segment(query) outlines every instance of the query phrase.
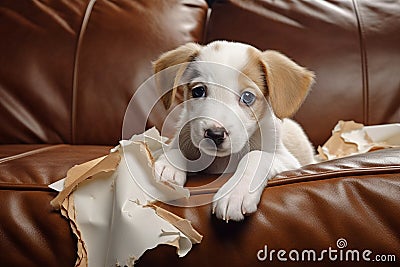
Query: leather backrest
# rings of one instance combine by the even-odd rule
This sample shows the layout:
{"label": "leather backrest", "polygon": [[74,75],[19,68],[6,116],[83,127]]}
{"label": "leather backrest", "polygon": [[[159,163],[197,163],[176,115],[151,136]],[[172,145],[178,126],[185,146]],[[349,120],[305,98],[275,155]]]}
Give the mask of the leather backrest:
{"label": "leather backrest", "polygon": [[121,139],[122,123],[125,110],[136,88],[152,74],[151,62],[164,52],[190,41],[202,42],[208,7],[204,0],[191,0],[183,1],[175,0],[163,1],[155,0],[115,1],[61,1],[55,0],[43,2],[26,0],[16,1],[1,1],[0,14],[0,52],[0,143],[61,143],[84,144],[115,144]]}
{"label": "leather backrest", "polygon": [[[354,120],[367,124],[400,122],[400,77],[397,73],[400,67],[400,4],[396,1],[361,1],[357,0],[327,1],[218,0],[212,3],[210,18],[207,22],[207,3],[201,0],[181,1],[177,0],[93,1],[62,2],[54,0],[45,3],[27,0],[15,1],[8,0],[1,3],[0,14],[0,32],[2,40],[0,44],[0,143],[33,143],[116,144],[121,137],[122,121],[128,103],[140,84],[152,75],[151,62],[164,52],[190,41],[205,43],[219,39],[234,40],[249,43],[261,49],[272,49],[279,50],[316,73],[317,79],[312,91],[295,117],[303,126],[315,145],[322,144],[330,135],[331,130],[338,120]],[[161,124],[166,115],[162,108],[150,120],[148,126]]]}

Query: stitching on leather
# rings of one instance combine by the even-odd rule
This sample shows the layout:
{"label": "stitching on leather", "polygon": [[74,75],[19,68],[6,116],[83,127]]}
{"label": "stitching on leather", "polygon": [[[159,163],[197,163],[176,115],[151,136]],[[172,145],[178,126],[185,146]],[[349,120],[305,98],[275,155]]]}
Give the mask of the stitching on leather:
{"label": "stitching on leather", "polygon": [[73,78],[71,108],[71,143],[75,145],[76,139],[75,135],[76,133],[76,118],[77,98],[78,74],[79,56],[82,44],[83,36],[86,30],[91,13],[96,0],[90,0],[86,8],[85,12],[80,29],[78,37],[76,46],[74,63],[73,70]]}
{"label": "stitching on leather", "polygon": [[368,65],[366,49],[365,38],[364,25],[361,14],[359,8],[357,0],[353,0],[354,11],[356,16],[358,27],[359,39],[359,43],[361,52],[362,74],[363,96],[363,123],[368,126],[369,123],[369,86],[368,69]]}
{"label": "stitching on leather", "polygon": [[66,146],[68,146],[64,144],[61,144],[57,145],[53,145],[48,147],[40,148],[29,151],[15,155],[7,157],[0,159],[0,164],[6,162],[7,162],[18,159],[28,156],[30,156],[34,154],[38,154],[43,152],[46,151],[61,147]]}

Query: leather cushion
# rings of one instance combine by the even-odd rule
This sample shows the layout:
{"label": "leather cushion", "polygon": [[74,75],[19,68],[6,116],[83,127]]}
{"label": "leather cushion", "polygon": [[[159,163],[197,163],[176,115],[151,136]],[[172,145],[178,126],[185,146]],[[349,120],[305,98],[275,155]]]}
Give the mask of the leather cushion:
{"label": "leather cushion", "polygon": [[[162,207],[190,220],[193,224],[204,236],[203,242],[195,246],[188,256],[178,259],[173,248],[163,246],[147,252],[138,262],[138,266],[188,266],[213,265],[250,266],[267,264],[257,260],[256,253],[266,245],[271,249],[300,249],[311,248],[317,250],[326,249],[330,246],[335,248],[336,239],[345,238],[351,248],[370,249],[376,254],[394,254],[399,258],[400,244],[398,233],[400,221],[396,213],[400,199],[400,149],[388,149],[312,165],[305,166],[301,169],[283,173],[271,181],[263,195],[258,211],[240,223],[231,222],[227,224],[212,216],[210,204],[192,208],[181,208],[159,203]],[[8,146],[9,151],[25,151],[24,157],[16,155],[7,161],[0,162],[1,217],[0,236],[2,236],[0,262],[7,266],[71,266],[75,259],[75,241],[66,222],[58,212],[53,212],[48,202],[57,194],[47,188],[47,184],[64,177],[67,170],[74,165],[107,154],[111,147],[93,146],[62,146],[38,147],[28,155],[26,146],[15,148]],[[195,189],[214,180],[215,176],[189,178],[188,186]],[[196,190],[195,197],[199,200],[210,200],[220,184],[209,190]],[[335,266],[336,262],[325,261],[327,265]]]}

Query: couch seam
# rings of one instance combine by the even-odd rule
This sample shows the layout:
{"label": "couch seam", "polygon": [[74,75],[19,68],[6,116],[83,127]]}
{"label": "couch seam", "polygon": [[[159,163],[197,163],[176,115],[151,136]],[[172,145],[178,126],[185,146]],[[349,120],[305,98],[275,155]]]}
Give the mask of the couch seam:
{"label": "couch seam", "polygon": [[349,178],[354,179],[362,179],[366,176],[370,176],[374,174],[381,175],[389,174],[389,175],[394,173],[387,172],[373,173],[375,172],[367,173],[359,173],[351,175],[351,173],[350,172],[345,175],[341,176],[335,176],[323,175],[315,179],[315,177],[311,176],[298,177],[286,178],[274,178],[268,181],[268,183],[267,187],[283,186],[293,184],[300,184],[312,182],[322,181],[326,180],[343,179]]}
{"label": "couch seam", "polygon": [[[335,171],[323,173],[318,173],[323,175],[316,174],[312,175],[292,176],[288,176],[284,178],[272,178],[269,180],[266,188],[271,187],[283,186],[287,185],[305,183],[315,182],[319,181],[335,179],[345,179],[349,177],[355,177],[354,179],[361,175],[362,176],[375,174],[379,175],[386,174],[394,174],[386,171],[394,170],[391,168],[376,167],[375,171],[352,173],[349,169],[346,173],[340,172],[336,172],[339,174],[344,174],[341,176],[332,176],[328,174],[335,174]],[[207,194],[211,194],[216,193],[219,189],[219,187],[213,187],[211,188],[193,189],[189,188],[190,190],[191,196],[195,196]],[[400,166],[397,168],[393,168],[396,170],[400,172]],[[360,170],[359,168],[355,171]],[[364,169],[367,170],[367,168]],[[358,178],[359,179],[363,178]]]}
{"label": "couch seam", "polygon": [[357,0],[352,0],[356,17],[358,29],[359,40],[359,44],[361,52],[361,60],[362,76],[363,98],[363,123],[368,126],[369,123],[369,87],[368,66],[367,55],[366,51],[365,36],[364,25],[360,10],[359,5]]}
{"label": "couch seam", "polygon": [[74,59],[73,71],[72,86],[71,112],[71,143],[74,144],[76,143],[76,120],[77,98],[78,75],[79,56],[82,44],[83,36],[86,30],[89,19],[92,12],[93,7],[96,1],[97,0],[90,0],[86,8],[81,25],[77,39],[75,52]]}
{"label": "couch seam", "polygon": [[391,171],[399,171],[400,173],[400,166],[392,166],[388,167],[373,167],[361,168],[345,169],[337,171],[328,171],[320,172],[313,174],[303,174],[297,175],[283,176],[279,177],[279,173],[276,178],[272,178],[275,179],[279,179],[286,180],[284,179],[305,178],[312,178],[318,176],[344,175],[345,176],[351,175],[355,176],[358,175],[362,175],[372,173],[385,173]]}
{"label": "couch seam", "polygon": [[58,192],[53,189],[52,189],[45,184],[17,184],[15,183],[11,184],[4,183],[0,184],[0,190],[3,191],[35,191],[48,192],[52,192],[56,193]]}
{"label": "couch seam", "polygon": [[27,156],[31,156],[32,155],[37,154],[60,147],[67,146],[66,144],[61,144],[57,145],[54,145],[36,149],[21,153],[3,158],[0,159],[0,164],[6,162],[22,158]]}
{"label": "couch seam", "polygon": [[[316,174],[296,176],[289,176],[282,178],[279,177],[270,179],[268,183],[268,187],[281,186],[285,185],[311,182],[330,179],[343,179],[350,176],[369,175],[374,174],[387,174],[387,171],[394,171],[392,170],[400,171],[400,166],[393,168],[382,167],[364,168],[350,169],[346,171],[339,171],[323,172]],[[45,184],[15,184],[17,183],[10,184],[4,183],[0,183],[0,190],[29,191],[35,191],[56,192]],[[190,190],[192,195],[199,195],[215,193],[219,188],[217,187],[211,187],[213,188],[193,189]],[[342,176],[333,177],[329,175],[335,173],[344,175]],[[354,173],[354,171],[359,171],[358,173]],[[317,177],[317,179],[311,179]]]}
{"label": "couch seam", "polygon": [[202,40],[201,44],[204,45],[206,44],[208,36],[208,32],[210,17],[211,17],[212,9],[213,8],[209,7],[208,8],[206,12],[206,16],[205,20],[203,24],[203,33]]}

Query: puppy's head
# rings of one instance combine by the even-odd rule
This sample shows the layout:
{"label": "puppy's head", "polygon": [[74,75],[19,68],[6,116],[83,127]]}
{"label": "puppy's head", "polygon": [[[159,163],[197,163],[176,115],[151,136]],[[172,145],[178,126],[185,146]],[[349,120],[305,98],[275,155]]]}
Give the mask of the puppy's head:
{"label": "puppy's head", "polygon": [[[238,43],[222,41],[216,41],[205,46],[189,43],[166,53],[154,62],[154,71],[168,73],[156,78],[158,86],[164,90],[169,89],[162,97],[163,103],[168,110],[174,102],[184,103],[184,110],[187,122],[190,126],[190,135],[192,143],[207,154],[215,154],[220,157],[239,152],[249,143],[250,138],[259,127],[259,123],[264,119],[272,120],[272,116],[283,118],[292,116],[299,108],[306,96],[313,81],[313,73],[300,66],[279,52],[267,50],[261,51],[249,45]],[[272,107],[273,114],[269,113],[268,104]]]}

